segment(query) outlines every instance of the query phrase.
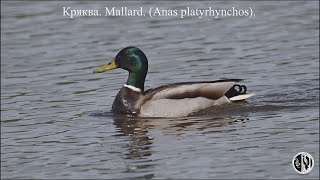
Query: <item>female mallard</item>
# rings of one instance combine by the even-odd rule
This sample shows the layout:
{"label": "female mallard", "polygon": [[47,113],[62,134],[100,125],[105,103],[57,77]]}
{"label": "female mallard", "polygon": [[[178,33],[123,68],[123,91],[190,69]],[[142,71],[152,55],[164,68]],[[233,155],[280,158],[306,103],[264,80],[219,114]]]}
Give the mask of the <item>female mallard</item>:
{"label": "female mallard", "polygon": [[129,114],[141,116],[167,117],[184,116],[201,110],[208,107],[245,99],[252,96],[254,94],[246,94],[246,86],[235,84],[237,82],[241,81],[241,79],[229,79],[212,81],[190,82],[184,82],[160,86],[156,88],[144,91],[144,84],[148,69],[148,61],[146,56],[139,48],[133,47],[127,47],[122,49],[111,62],[96,69],[93,73],[99,73],[118,68],[126,69],[129,73],[127,81],[117,94],[112,106],[112,111],[121,114]]}

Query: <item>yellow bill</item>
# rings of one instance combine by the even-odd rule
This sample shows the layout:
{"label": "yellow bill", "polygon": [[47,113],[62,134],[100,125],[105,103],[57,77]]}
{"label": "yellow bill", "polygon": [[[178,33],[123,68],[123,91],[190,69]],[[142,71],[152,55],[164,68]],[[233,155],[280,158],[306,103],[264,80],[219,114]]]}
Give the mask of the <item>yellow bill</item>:
{"label": "yellow bill", "polygon": [[95,73],[93,74],[100,73],[114,69],[118,68],[117,67],[116,62],[115,64],[115,59],[113,58],[111,62],[107,64],[101,66],[92,72]]}

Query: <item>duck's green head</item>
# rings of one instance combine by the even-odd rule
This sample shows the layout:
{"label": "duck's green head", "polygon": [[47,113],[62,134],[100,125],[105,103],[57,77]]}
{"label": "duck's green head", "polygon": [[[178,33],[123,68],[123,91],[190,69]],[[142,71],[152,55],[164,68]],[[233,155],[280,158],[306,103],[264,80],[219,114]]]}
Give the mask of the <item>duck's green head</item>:
{"label": "duck's green head", "polygon": [[136,87],[142,90],[143,92],[144,88],[144,84],[148,69],[148,62],[147,58],[143,52],[138,48],[134,47],[127,47],[123,49],[116,55],[116,57],[112,59],[110,63],[104,65],[96,69],[93,73],[100,73],[114,69],[119,68],[125,69],[129,72],[129,76],[127,81],[126,84],[129,85]]}

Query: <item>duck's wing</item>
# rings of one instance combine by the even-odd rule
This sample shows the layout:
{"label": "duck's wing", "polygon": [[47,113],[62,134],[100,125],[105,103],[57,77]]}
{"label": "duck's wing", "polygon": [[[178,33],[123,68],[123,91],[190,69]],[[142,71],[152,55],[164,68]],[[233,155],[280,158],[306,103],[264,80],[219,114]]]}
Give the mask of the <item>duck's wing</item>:
{"label": "duck's wing", "polygon": [[160,86],[156,88],[152,89],[150,89],[144,92],[144,102],[148,101],[148,100],[171,99],[179,99],[190,98],[203,97],[214,100],[218,99],[224,96],[235,84],[237,82],[241,81],[241,79],[223,79],[225,80],[210,81],[188,82],[184,82]]}

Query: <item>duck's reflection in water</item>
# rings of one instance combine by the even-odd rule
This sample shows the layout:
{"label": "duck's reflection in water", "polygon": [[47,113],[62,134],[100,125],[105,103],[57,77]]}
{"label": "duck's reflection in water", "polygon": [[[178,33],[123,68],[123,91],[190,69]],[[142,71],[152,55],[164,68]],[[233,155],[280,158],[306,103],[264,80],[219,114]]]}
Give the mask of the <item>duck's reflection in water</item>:
{"label": "duck's reflection in water", "polygon": [[[195,116],[175,118],[146,118],[114,115],[111,117],[115,120],[113,122],[118,132],[117,136],[126,136],[128,140],[122,148],[124,148],[124,157],[125,161],[131,161],[130,166],[134,165],[135,169],[134,171],[143,173],[144,174],[138,177],[153,177],[152,170],[157,164],[158,160],[155,158],[162,155],[157,155],[157,146],[163,146],[166,141],[171,141],[178,136],[184,136],[185,134],[189,134],[193,132],[198,135],[200,134],[217,133],[226,133],[236,131],[236,126],[228,126],[228,124],[243,123],[249,120],[246,114],[244,114],[233,116],[227,116],[221,111],[213,116],[211,110],[207,110],[200,113],[203,116]],[[210,116],[206,115],[209,111]],[[193,115],[200,115],[198,113]]]}
{"label": "duck's reflection in water", "polygon": [[[114,124],[120,133],[117,135],[122,135],[129,136],[128,148],[130,152],[127,154],[127,158],[132,158],[146,156],[150,156],[152,153],[151,149],[154,142],[155,142],[155,138],[161,138],[162,135],[182,135],[187,132],[194,131],[198,134],[201,133],[205,134],[209,133],[229,132],[237,130],[232,126],[227,126],[225,125],[236,123],[243,123],[249,120],[247,113],[243,113],[235,115],[236,116],[225,115],[224,112],[218,109],[212,110],[213,109],[208,109],[188,117],[170,118],[148,118],[121,116],[113,116],[114,120],[113,124]],[[209,112],[210,116],[207,116]]]}
{"label": "duck's reflection in water", "polygon": [[144,120],[136,117],[126,117],[116,116],[118,117],[114,117],[114,123],[113,123],[118,129],[121,134],[119,135],[124,135],[129,136],[128,148],[129,152],[125,155],[130,159],[145,156],[150,156],[151,154],[150,147],[152,143],[152,138],[148,136],[148,128],[144,126]]}

